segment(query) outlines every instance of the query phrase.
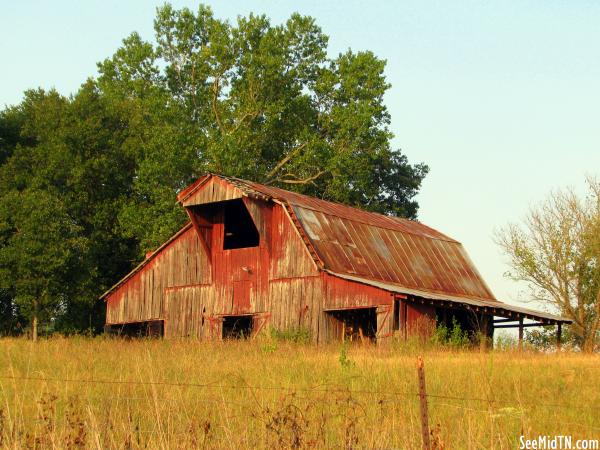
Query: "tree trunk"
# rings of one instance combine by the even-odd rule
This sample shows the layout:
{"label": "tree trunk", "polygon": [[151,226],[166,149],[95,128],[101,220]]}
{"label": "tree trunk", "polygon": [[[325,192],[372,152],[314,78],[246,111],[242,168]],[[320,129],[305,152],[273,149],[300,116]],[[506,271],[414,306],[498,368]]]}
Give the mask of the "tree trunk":
{"label": "tree trunk", "polygon": [[31,325],[32,335],[32,341],[35,342],[37,341],[38,333],[38,320],[37,313],[34,313],[32,317]]}
{"label": "tree trunk", "polygon": [[597,331],[596,329],[592,329],[585,337],[582,344],[582,351],[586,353],[590,353],[594,352],[596,344],[596,337]]}

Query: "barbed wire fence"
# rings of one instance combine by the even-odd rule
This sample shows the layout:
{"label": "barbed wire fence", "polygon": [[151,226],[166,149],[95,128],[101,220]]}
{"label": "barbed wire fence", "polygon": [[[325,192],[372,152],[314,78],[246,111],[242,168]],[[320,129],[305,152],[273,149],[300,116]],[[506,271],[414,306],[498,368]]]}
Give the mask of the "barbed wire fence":
{"label": "barbed wire fence", "polygon": [[[448,407],[485,413],[491,408],[502,406],[519,410],[530,408],[539,408],[587,411],[597,411],[600,416],[600,405],[596,404],[585,405],[570,403],[536,401],[530,404],[504,399],[454,395],[428,392],[425,382],[425,370],[423,362],[419,357],[417,371],[418,391],[363,389],[353,389],[332,383],[321,383],[306,387],[297,386],[259,385],[243,382],[234,384],[215,381],[204,383],[165,381],[166,380],[128,380],[14,375],[0,375],[0,379],[14,384],[23,382],[52,383],[154,387],[179,387],[204,392],[208,390],[256,391],[281,392],[288,395],[293,395],[295,400],[318,401],[326,402],[330,394],[345,394],[349,396],[376,395],[378,404],[393,403],[402,398],[411,398],[419,401],[423,448],[427,450],[432,448],[428,409],[432,406],[429,401],[436,400],[434,407]],[[110,400],[120,402],[147,402],[156,400],[156,392],[143,396],[121,395],[85,395],[84,400]],[[225,405],[246,408],[249,403],[205,396],[196,395],[188,401],[213,405]],[[600,427],[574,422],[562,422],[566,425],[570,425],[593,431],[600,431]],[[0,381],[0,401],[5,402],[10,397]],[[149,434],[162,432],[156,429],[136,429],[137,433]],[[32,418],[21,418],[21,422],[40,423],[45,419]],[[159,401],[179,403],[181,399],[174,399],[159,396]],[[25,393],[14,390],[14,395],[25,400]],[[485,405],[488,409],[475,408],[471,407],[472,403]],[[445,403],[438,400],[459,402],[459,404]],[[31,395],[31,399],[39,399],[40,395]],[[307,397],[300,397],[296,393],[305,393]],[[321,394],[320,398],[309,394]],[[172,434],[186,434],[177,432]]]}

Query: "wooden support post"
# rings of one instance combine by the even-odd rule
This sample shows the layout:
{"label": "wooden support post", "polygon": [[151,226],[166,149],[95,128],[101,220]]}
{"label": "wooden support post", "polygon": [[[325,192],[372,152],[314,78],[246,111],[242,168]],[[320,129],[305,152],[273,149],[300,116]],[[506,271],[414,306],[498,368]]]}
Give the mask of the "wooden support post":
{"label": "wooden support post", "polygon": [[408,312],[407,305],[406,301],[402,300],[400,306],[400,324],[402,332],[403,340],[406,341],[408,336],[408,332],[407,328],[408,324],[407,316]]}
{"label": "wooden support post", "polygon": [[430,450],[431,448],[429,427],[428,414],[428,410],[426,388],[424,366],[423,358],[419,355],[417,365],[419,388],[420,409],[421,415],[421,426],[422,434],[423,450]]}
{"label": "wooden support post", "polygon": [[487,351],[488,347],[488,342],[489,338],[488,334],[489,328],[489,316],[485,314],[482,314],[479,329],[480,349],[481,353]]}
{"label": "wooden support post", "polygon": [[561,349],[562,328],[562,323],[559,322],[557,325],[557,351],[560,351]]}
{"label": "wooden support post", "polygon": [[521,317],[519,320],[519,328],[518,341],[518,345],[519,351],[522,351],[523,349],[523,320]]}

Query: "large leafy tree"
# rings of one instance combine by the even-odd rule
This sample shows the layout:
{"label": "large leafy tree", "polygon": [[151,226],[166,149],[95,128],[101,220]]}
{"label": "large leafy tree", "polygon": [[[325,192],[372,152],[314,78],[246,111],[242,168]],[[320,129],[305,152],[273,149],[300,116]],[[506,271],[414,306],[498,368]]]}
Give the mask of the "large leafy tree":
{"label": "large leafy tree", "polygon": [[80,236],[78,227],[69,215],[60,199],[42,190],[27,189],[22,191],[15,191],[3,194],[0,203],[0,289],[11,290],[14,294],[14,299],[21,312],[31,320],[31,334],[34,341],[37,339],[39,318],[56,318],[56,312],[77,275],[73,272],[81,267],[80,262],[85,251],[86,240]]}
{"label": "large leafy tree", "polygon": [[149,246],[158,244],[180,217],[173,206],[174,193],[203,172],[212,171],[266,183],[379,212],[415,218],[418,206],[414,198],[427,171],[425,165],[411,165],[400,151],[391,148],[390,117],[382,99],[389,86],[383,74],[385,63],[370,52],[345,52],[332,59],[327,56],[327,37],[311,18],[293,14],[285,24],[273,26],[265,16],[239,17],[235,24],[217,19],[208,7],[200,6],[196,14],[186,8],[178,10],[166,5],[158,9],[155,22],[156,42],[145,42],[135,33],[126,38],[118,51],[99,65],[100,76],[98,82],[100,90],[116,100],[128,99],[135,107],[139,134],[145,136],[138,152],[138,166],[133,195],[121,213],[121,221],[126,230]]}
{"label": "large leafy tree", "polygon": [[[130,138],[123,112],[104,100],[90,81],[72,98],[66,98],[53,91],[34,90],[26,92],[23,102],[0,116],[0,130],[12,130],[2,134],[6,159],[0,169],[0,202],[2,206],[0,251],[4,256],[1,264],[6,314],[17,312],[31,316],[36,313],[39,320],[52,319],[58,329],[78,329],[102,326],[101,304],[97,301],[100,292],[109,286],[130,267],[137,253],[136,241],[123,237],[119,231],[118,216],[120,206],[131,191],[134,163],[128,152],[128,146],[138,147]],[[52,281],[45,294],[25,296],[20,286],[30,286],[33,275],[40,280]],[[77,252],[77,271],[66,270]],[[26,257],[28,249],[44,250],[37,256]],[[65,239],[58,236],[62,226]],[[62,262],[57,255],[67,254]],[[53,260],[52,264],[43,263],[46,259]],[[70,245],[72,238],[79,246]]]}

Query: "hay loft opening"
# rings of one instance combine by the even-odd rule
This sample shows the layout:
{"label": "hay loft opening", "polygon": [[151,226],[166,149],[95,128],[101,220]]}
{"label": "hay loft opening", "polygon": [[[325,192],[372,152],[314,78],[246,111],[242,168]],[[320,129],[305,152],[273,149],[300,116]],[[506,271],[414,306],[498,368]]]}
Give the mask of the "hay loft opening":
{"label": "hay loft opening", "polygon": [[222,339],[241,339],[250,337],[253,329],[253,317],[250,315],[245,315],[241,316],[227,316],[223,317],[222,334]]}
{"label": "hay loft opening", "polygon": [[240,199],[231,201],[225,203],[224,210],[224,232],[223,249],[225,250],[254,247],[259,247],[259,234],[255,224],[242,200]]}
{"label": "hay loft opening", "polygon": [[377,327],[377,317],[376,308],[361,308],[345,310],[331,311],[328,313],[335,319],[340,322],[342,331],[342,340],[359,341],[369,340],[373,341],[376,339]]}

